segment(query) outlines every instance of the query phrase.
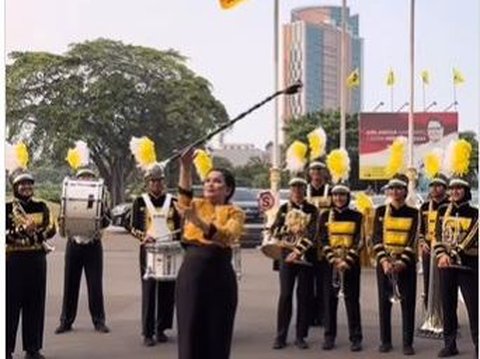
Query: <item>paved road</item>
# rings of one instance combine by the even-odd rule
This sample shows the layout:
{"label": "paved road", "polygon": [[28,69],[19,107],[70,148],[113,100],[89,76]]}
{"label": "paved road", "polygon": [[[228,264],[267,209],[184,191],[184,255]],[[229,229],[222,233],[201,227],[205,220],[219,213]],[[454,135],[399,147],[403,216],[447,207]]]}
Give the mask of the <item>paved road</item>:
{"label": "paved road", "polygon": [[[176,330],[170,332],[170,342],[149,348],[142,346],[140,332],[140,278],[138,264],[138,243],[131,237],[119,231],[109,231],[104,239],[104,288],[106,304],[107,323],[113,330],[108,334],[101,334],[94,331],[89,317],[84,278],[82,282],[78,315],[72,332],[60,335],[53,334],[58,323],[61,307],[63,285],[64,239],[56,239],[56,251],[48,256],[48,264],[47,303],[44,348],[44,354],[49,358],[176,358]],[[393,308],[393,339],[394,351],[388,354],[377,353],[378,339],[377,292],[374,271],[366,268],[362,273],[362,314],[364,337],[364,350],[359,353],[350,353],[349,348],[344,306],[339,306],[339,318],[337,348],[329,353],[321,350],[323,330],[317,327],[311,330],[308,341],[311,345],[310,349],[301,351],[291,344],[282,351],[273,351],[271,347],[275,332],[276,305],[278,293],[278,280],[277,273],[271,270],[271,262],[254,248],[242,251],[244,276],[239,285],[240,298],[237,313],[232,354],[232,359],[331,358],[405,358],[401,353],[400,312],[398,307]],[[462,304],[459,311],[462,336],[458,342],[461,353],[460,358],[472,358],[474,353],[467,327],[465,311]],[[441,341],[415,338],[416,358],[433,358],[441,347]],[[18,336],[16,357],[20,359],[21,338]],[[421,322],[422,314],[418,309],[417,324]]]}

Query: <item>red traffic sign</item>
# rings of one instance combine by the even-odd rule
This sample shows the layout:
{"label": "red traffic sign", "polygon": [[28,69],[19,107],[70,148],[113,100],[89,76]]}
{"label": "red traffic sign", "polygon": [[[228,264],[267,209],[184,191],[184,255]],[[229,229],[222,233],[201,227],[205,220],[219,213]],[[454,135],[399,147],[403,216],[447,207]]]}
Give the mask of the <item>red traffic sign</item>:
{"label": "red traffic sign", "polygon": [[258,194],[258,202],[260,211],[264,212],[274,207],[275,203],[275,198],[272,192],[268,190],[264,191],[263,191]]}

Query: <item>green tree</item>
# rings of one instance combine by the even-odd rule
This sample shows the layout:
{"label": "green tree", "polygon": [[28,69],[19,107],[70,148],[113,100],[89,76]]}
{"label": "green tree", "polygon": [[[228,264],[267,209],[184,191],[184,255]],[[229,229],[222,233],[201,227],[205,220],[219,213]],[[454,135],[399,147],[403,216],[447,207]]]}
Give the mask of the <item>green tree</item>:
{"label": "green tree", "polygon": [[123,201],[126,185],[135,173],[135,164],[129,150],[129,142],[132,136],[148,136],[156,143],[157,157],[159,161],[174,150],[205,134],[211,129],[228,120],[228,116],[223,105],[213,97],[210,85],[207,80],[197,75],[185,65],[185,58],[173,50],[161,51],[140,46],[126,45],[121,42],[104,39],[72,44],[66,53],[59,55],[42,52],[14,52],[10,54],[12,63],[7,66],[6,83],[7,98],[6,107],[7,138],[11,140],[25,139],[35,158],[48,158],[59,165],[64,163],[67,150],[77,140],[81,139],[87,142],[91,152],[91,158],[105,180],[114,204]]}

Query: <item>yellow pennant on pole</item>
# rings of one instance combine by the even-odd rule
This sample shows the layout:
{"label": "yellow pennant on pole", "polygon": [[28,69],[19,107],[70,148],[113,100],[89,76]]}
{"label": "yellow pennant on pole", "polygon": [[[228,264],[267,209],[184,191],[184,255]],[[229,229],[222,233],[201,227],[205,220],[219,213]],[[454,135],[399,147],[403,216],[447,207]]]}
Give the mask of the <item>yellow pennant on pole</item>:
{"label": "yellow pennant on pole", "polygon": [[429,85],[430,83],[430,78],[428,70],[423,70],[421,73],[421,78],[424,85]]}
{"label": "yellow pennant on pole", "polygon": [[229,9],[230,9],[245,1],[246,0],[220,0],[220,4],[221,8],[226,10]]}
{"label": "yellow pennant on pole", "polygon": [[463,75],[458,69],[454,68],[453,69],[453,84],[456,85],[463,84],[465,81],[465,79]]}
{"label": "yellow pennant on pole", "polygon": [[347,78],[347,87],[351,89],[359,86],[360,84],[360,76],[358,68],[354,69]]}
{"label": "yellow pennant on pole", "polygon": [[396,81],[395,76],[393,69],[390,69],[387,75],[387,79],[386,82],[387,86],[394,86]]}

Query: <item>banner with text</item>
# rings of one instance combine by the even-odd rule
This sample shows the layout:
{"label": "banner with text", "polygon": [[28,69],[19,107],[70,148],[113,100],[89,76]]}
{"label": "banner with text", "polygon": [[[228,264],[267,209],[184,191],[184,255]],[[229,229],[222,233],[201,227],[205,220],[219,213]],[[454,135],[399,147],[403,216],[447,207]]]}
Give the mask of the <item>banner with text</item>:
{"label": "banner with text", "polygon": [[[408,113],[378,113],[361,113],[359,121],[359,154],[360,180],[375,180],[386,179],[385,170],[389,157],[389,147],[397,136],[404,136],[408,138]],[[422,171],[424,155],[434,148],[440,148],[445,149],[451,140],[458,138],[458,112],[421,112],[414,114],[414,139],[413,160],[414,166],[417,170]]]}

